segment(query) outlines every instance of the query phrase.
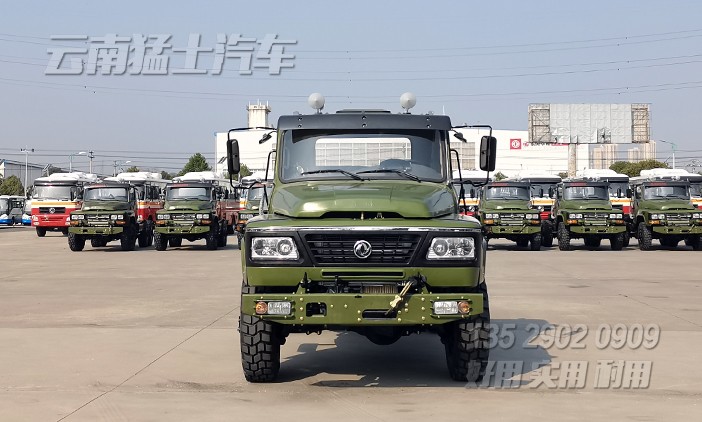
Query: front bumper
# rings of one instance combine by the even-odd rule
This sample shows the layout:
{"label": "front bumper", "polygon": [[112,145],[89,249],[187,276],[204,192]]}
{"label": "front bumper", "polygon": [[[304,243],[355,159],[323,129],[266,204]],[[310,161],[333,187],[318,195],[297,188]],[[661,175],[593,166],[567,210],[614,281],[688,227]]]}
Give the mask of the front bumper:
{"label": "front bumper", "polygon": [[93,236],[97,235],[104,236],[118,235],[124,232],[124,227],[120,226],[73,226],[69,227],[68,232],[80,235],[84,235]]}
{"label": "front bumper", "polygon": [[702,235],[702,226],[692,225],[688,226],[658,225],[651,225],[652,230],[654,233],[670,235]]}
{"label": "front bumper", "polygon": [[[391,308],[390,302],[395,299],[395,295],[389,294],[302,294],[242,294],[242,313],[287,325],[360,326],[434,325],[447,323],[483,313],[483,295],[479,293],[464,293],[436,294],[422,293],[406,296],[396,311],[387,316],[382,315]],[[433,311],[433,303],[438,300],[445,301],[468,301],[470,305],[470,312],[466,314],[436,315]],[[257,315],[255,309],[258,301],[282,301],[291,302],[291,315]],[[317,311],[322,304],[325,310],[324,315]],[[315,309],[310,313],[309,309]]]}
{"label": "front bumper", "polygon": [[187,226],[171,225],[167,225],[165,226],[156,226],[155,231],[161,234],[170,235],[185,235],[202,234],[206,233],[210,231],[210,225],[191,225]]}
{"label": "front bumper", "polygon": [[541,225],[508,226],[490,225],[486,225],[485,228],[486,232],[489,236],[494,237],[497,235],[530,235],[542,232],[541,231]]}
{"label": "front bumper", "polygon": [[626,225],[611,225],[606,226],[594,225],[569,225],[568,228],[570,232],[574,233],[587,235],[602,234],[604,235],[609,234],[615,234],[622,233],[626,232]]}

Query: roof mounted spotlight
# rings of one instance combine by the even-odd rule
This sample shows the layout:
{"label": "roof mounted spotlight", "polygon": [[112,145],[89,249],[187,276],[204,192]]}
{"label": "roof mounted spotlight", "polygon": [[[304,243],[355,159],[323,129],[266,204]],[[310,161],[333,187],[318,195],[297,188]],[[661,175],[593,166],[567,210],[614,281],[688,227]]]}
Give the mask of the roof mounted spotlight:
{"label": "roof mounted spotlight", "polygon": [[413,93],[409,92],[405,92],[407,93],[402,94],[400,98],[400,103],[401,107],[405,110],[405,114],[410,114],[410,109],[414,107],[416,104],[416,97]]}
{"label": "roof mounted spotlight", "polygon": [[311,107],[317,111],[317,114],[321,114],[321,111],[324,107],[325,103],[325,99],[323,95],[319,93],[312,93],[308,98],[308,103]]}

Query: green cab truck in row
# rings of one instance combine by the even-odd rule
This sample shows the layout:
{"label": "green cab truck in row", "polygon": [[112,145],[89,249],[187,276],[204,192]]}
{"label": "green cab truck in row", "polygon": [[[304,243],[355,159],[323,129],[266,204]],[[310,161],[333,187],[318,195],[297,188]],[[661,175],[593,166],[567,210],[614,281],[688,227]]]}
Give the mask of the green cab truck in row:
{"label": "green cab truck in row", "polygon": [[175,181],[167,185],[165,189],[165,201],[164,208],[158,211],[154,236],[154,248],[159,251],[165,251],[168,246],[175,247],[181,247],[183,239],[193,242],[198,240],[205,239],[207,249],[212,250],[226,246],[229,231],[229,227],[233,226],[235,218],[229,210],[234,208],[227,205],[228,192],[222,187],[210,180],[204,181]]}
{"label": "green cab truck in row", "polygon": [[529,247],[533,251],[540,251],[542,244],[542,230],[539,210],[532,209],[530,199],[530,183],[518,182],[492,182],[483,188],[479,208],[480,219],[483,225],[485,234],[487,239],[498,238],[504,238],[516,242],[518,247]]}
{"label": "green cab truck in row", "polygon": [[131,251],[135,249],[137,239],[141,240],[139,246],[146,247],[150,239],[150,226],[148,221],[140,221],[137,217],[138,200],[136,188],[128,183],[114,182],[103,182],[85,185],[82,195],[82,209],[70,212],[70,225],[68,229],[68,243],[71,251],[83,251],[87,239],[91,241],[91,247],[105,247],[110,241],[119,240],[122,251]]}
{"label": "green cab truck in row", "polygon": [[571,240],[575,238],[583,238],[586,247],[593,248],[599,247],[603,239],[609,239],[612,250],[621,250],[624,246],[627,227],[622,210],[614,209],[610,202],[608,183],[584,180],[571,180],[558,184],[556,200],[553,207],[553,220],[557,225],[557,234],[559,249],[563,251],[571,250]]}
{"label": "green cab truck in row", "polygon": [[658,239],[662,246],[674,248],[682,241],[695,250],[700,250],[702,231],[702,210],[696,209],[691,201],[690,190],[690,182],[681,180],[651,180],[645,177],[638,177],[630,179],[634,198],[632,206],[632,213],[635,233],[641,250],[651,250],[653,239]]}
{"label": "green cab truck in row", "polygon": [[[242,246],[243,280],[239,329],[244,377],[251,382],[275,381],[280,369],[280,349],[290,333],[316,333],[325,330],[357,332],[377,344],[391,344],[403,336],[426,331],[437,333],[443,342],[450,376],[455,380],[474,381],[483,376],[489,357],[489,310],[485,271],[485,240],[478,220],[460,215],[458,200],[451,183],[450,142],[452,126],[448,116],[399,114],[382,111],[345,110],[332,114],[292,115],[279,117],[278,124],[261,142],[276,134],[274,183],[262,214],[248,220]],[[495,138],[485,135],[481,141],[480,169],[494,170]],[[235,128],[227,139],[229,174],[237,174],[240,167]]]}

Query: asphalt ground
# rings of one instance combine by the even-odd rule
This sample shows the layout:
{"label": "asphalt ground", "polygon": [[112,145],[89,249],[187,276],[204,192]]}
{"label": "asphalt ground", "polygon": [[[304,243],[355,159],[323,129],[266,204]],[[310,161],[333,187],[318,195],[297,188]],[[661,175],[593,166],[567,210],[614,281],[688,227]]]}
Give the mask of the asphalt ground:
{"label": "asphalt ground", "polygon": [[378,346],[353,333],[293,334],[284,346],[279,382],[268,384],[248,384],[241,371],[237,326],[241,274],[240,253],[232,243],[224,249],[207,251],[203,240],[160,252],[150,249],[122,253],[116,241],[104,248],[70,252],[66,238],[57,232],[38,239],[31,228],[0,229],[0,421],[242,421],[246,420],[369,421],[426,420],[554,421],[591,420],[623,421],[702,420],[702,367],[699,363],[702,347],[701,253],[683,247],[642,252],[632,246],[616,253],[605,243],[597,250],[586,250],[578,240],[574,252],[560,252],[556,247],[538,252],[517,249],[509,242],[491,241],[487,269],[494,337],[488,374],[480,385],[467,385],[449,380],[442,346],[436,335],[409,336],[390,346]]}

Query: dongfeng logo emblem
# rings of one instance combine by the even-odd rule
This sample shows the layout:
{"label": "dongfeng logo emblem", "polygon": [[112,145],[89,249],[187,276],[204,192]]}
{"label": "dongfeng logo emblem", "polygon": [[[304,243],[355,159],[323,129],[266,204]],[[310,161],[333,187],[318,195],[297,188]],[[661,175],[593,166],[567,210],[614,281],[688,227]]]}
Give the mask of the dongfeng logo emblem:
{"label": "dongfeng logo emblem", "polygon": [[369,242],[364,240],[358,240],[354,245],[353,249],[355,256],[361,259],[367,259],[371,254],[372,248]]}
{"label": "dongfeng logo emblem", "polygon": [[50,209],[49,207],[49,212],[50,214],[54,214],[56,210],[54,209],[56,208],[51,207]]}

